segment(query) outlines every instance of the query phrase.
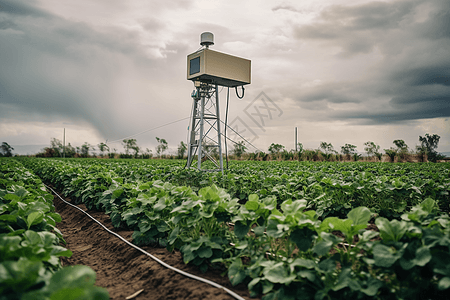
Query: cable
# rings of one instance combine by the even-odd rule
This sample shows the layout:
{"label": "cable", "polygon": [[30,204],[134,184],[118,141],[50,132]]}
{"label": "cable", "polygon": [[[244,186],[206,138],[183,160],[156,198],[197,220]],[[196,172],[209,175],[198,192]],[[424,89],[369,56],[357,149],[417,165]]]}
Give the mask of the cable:
{"label": "cable", "polygon": [[157,129],[182,121],[190,118],[190,116],[172,122],[149,129],[135,134],[130,136],[125,137],[121,139],[119,139],[112,141],[108,142],[111,143],[120,142],[124,140],[147,132]]}
{"label": "cable", "polygon": [[[190,135],[189,137],[190,130],[192,130],[195,128],[190,128],[192,122],[192,118],[194,106],[195,99],[192,103],[190,117],[189,116],[189,121],[187,133],[187,138],[186,136],[187,144],[186,142],[187,147],[189,147],[187,150],[188,152],[188,156],[189,158],[190,145]],[[188,163],[188,159],[187,158],[184,169],[185,168],[186,168]]]}
{"label": "cable", "polygon": [[[264,152],[252,144],[246,139],[237,132],[232,128],[230,127],[221,120],[222,124],[223,122],[225,126],[229,128],[240,137],[250,145],[257,150],[261,152]],[[236,144],[239,144],[234,141],[228,138],[231,141]]]}
{"label": "cable", "polygon": [[241,86],[242,90],[242,96],[240,96],[238,95],[237,86],[235,88],[236,96],[240,99],[242,99],[243,98],[245,93],[245,89],[244,86]]}
{"label": "cable", "polygon": [[178,269],[167,264],[162,261],[139,247],[133,244],[126,240],[121,236],[105,227],[103,224],[91,216],[86,212],[80,208],[68,202],[61,197],[50,187],[44,184],[47,188],[51,190],[57,197],[65,203],[79,210],[85,214],[94,221],[102,227],[109,233],[115,236],[130,246],[148,256],[165,267],[185,276],[208,284],[218,288],[222,289],[235,298],[239,300],[246,300],[240,296],[232,291],[212,281],[193,275]]}

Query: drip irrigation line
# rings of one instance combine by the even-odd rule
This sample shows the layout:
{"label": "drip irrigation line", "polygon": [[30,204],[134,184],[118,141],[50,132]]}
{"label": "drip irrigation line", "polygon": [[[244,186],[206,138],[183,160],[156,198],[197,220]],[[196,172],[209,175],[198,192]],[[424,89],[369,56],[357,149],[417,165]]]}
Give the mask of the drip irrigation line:
{"label": "drip irrigation line", "polygon": [[157,258],[141,248],[131,243],[116,233],[110,230],[101,223],[86,212],[77,206],[72,204],[65,200],[49,186],[44,185],[49,189],[61,200],[65,203],[81,211],[91,219],[102,227],[109,233],[115,236],[130,246],[144,254],[148,256],[163,266],[185,276],[202,282],[223,290],[235,298],[239,300],[245,300],[245,299],[227,288],[216,283],[212,281],[199,277],[178,269],[174,267],[167,264],[161,260]]}

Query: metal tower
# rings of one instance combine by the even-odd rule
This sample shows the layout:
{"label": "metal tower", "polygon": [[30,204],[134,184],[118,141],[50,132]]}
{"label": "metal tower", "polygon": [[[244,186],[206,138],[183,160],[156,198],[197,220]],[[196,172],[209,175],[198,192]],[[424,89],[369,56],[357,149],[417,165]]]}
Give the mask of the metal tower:
{"label": "metal tower", "polygon": [[190,168],[196,156],[197,158],[197,169],[204,171],[221,171],[223,174],[223,159],[222,155],[219,105],[218,86],[231,87],[235,87],[250,84],[251,78],[251,60],[245,59],[208,49],[210,45],[214,45],[214,37],[212,33],[208,32],[201,33],[201,40],[200,45],[205,47],[187,56],[187,79],[193,81],[196,88],[192,94],[193,101],[192,120],[190,128],[190,134],[188,148],[188,159],[186,167]]}
{"label": "metal tower", "polygon": [[[186,167],[190,168],[196,155],[197,157],[197,169],[204,171],[219,171],[223,172],[223,162],[221,142],[220,117],[219,107],[218,84],[199,81],[195,81],[196,90],[192,94],[193,102],[192,120],[190,128],[190,135],[188,147],[188,159]],[[211,164],[204,163],[208,161],[213,162]]]}

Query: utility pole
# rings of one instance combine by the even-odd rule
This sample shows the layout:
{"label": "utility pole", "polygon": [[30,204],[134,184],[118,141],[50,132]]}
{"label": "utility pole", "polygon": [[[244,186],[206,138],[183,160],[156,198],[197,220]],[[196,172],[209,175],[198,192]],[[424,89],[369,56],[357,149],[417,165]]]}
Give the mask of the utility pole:
{"label": "utility pole", "polygon": [[65,129],[64,127],[63,140],[63,158],[65,158]]}
{"label": "utility pole", "polygon": [[295,127],[295,152],[299,151],[298,150],[298,149],[297,146],[298,148],[297,133],[297,127]]}

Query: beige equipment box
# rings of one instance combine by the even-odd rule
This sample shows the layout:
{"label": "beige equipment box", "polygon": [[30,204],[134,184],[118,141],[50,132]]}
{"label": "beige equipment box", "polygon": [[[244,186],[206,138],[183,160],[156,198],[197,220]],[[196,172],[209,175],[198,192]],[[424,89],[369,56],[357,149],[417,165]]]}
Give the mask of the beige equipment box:
{"label": "beige equipment box", "polygon": [[194,81],[210,82],[221,86],[232,87],[242,86],[251,83],[251,61],[247,59],[241,58],[205,48],[197,52],[188,55],[187,60],[187,79]]}

